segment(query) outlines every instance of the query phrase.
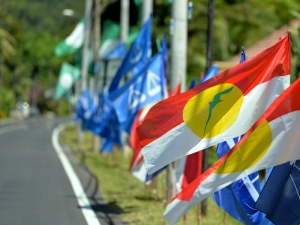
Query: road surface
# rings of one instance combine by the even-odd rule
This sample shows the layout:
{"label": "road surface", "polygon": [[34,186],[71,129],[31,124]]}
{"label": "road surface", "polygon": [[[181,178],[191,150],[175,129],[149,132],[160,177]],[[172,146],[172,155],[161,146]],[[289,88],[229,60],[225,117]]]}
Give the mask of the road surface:
{"label": "road surface", "polygon": [[125,225],[126,223],[120,220],[116,214],[108,207],[98,190],[98,186],[94,178],[83,165],[80,164],[74,157],[71,150],[55,141],[62,126],[58,125],[71,121],[70,119],[56,118],[38,118],[0,125],[0,224],[3,225],[75,225]]}

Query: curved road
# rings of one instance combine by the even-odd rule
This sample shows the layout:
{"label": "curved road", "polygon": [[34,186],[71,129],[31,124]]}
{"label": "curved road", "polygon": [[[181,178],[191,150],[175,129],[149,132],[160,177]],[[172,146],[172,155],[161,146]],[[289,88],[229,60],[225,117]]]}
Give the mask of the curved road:
{"label": "curved road", "polygon": [[[98,185],[94,178],[73,156],[71,150],[66,147],[54,146],[55,137],[54,133],[58,134],[57,126],[62,123],[71,121],[67,119],[43,118],[39,118],[9,123],[0,125],[0,224],[3,225],[75,225],[121,225],[125,224],[107,205],[98,191]],[[72,174],[76,177],[70,178],[65,165],[62,164],[61,157],[55,148],[60,148],[67,162],[71,165],[69,169],[76,172]],[[77,191],[83,189],[88,200],[86,201],[75,192]],[[72,179],[76,181],[79,177],[79,182],[72,182]]]}

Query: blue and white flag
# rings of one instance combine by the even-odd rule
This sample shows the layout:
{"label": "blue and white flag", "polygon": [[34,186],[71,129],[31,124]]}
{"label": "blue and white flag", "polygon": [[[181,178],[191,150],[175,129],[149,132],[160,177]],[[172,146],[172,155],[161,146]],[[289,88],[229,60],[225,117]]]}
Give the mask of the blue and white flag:
{"label": "blue and white flag", "polygon": [[267,218],[275,224],[286,225],[296,225],[300,224],[300,159],[295,162],[288,162],[274,167],[256,203],[255,204],[255,208],[265,213]]}
{"label": "blue and white flag", "polygon": [[206,73],[203,78],[199,81],[199,84],[204,82],[208,80],[218,74],[218,65],[216,64],[214,64]]}
{"label": "blue and white flag", "polygon": [[196,82],[196,78],[194,77],[191,81],[189,86],[188,89],[188,90],[193,88],[194,86],[195,88]]}
{"label": "blue and white flag", "polygon": [[[244,224],[249,225],[255,224],[256,225],[261,225],[263,220],[263,214],[258,210],[253,207],[259,195],[260,191],[260,187],[259,176],[258,172],[256,172],[235,182],[229,186],[217,192],[212,196],[216,204],[233,217]],[[218,158],[220,158],[236,145],[236,144],[241,138],[244,135],[228,140],[218,144],[216,152]],[[243,48],[240,61],[241,64],[246,58]]]}
{"label": "blue and white flag", "polygon": [[78,121],[80,119],[84,119],[85,112],[89,109],[90,104],[91,100],[90,93],[89,89],[85,89],[85,90],[81,92],[77,100],[74,113],[74,121]]}
{"label": "blue and white flag", "polygon": [[132,44],[130,49],[127,53],[118,70],[109,87],[109,93],[113,92],[116,88],[117,89],[120,81],[125,75],[140,63],[148,62],[147,61],[150,56],[149,52],[151,52],[151,34],[152,16],[149,17],[149,18],[144,24],[137,37],[133,43]]}
{"label": "blue and white flag", "polygon": [[126,48],[126,44],[122,42],[119,43],[111,50],[105,55],[104,59],[108,60],[115,59],[124,59],[126,55],[127,51]]}
{"label": "blue and white flag", "polygon": [[138,112],[138,110],[150,103],[154,102],[159,101],[164,98],[164,90],[165,82],[163,61],[163,57],[162,53],[159,53],[154,56],[146,67],[142,70],[140,74],[132,78],[120,88],[115,91],[109,95],[109,99],[110,99],[115,109],[119,119],[119,123],[124,123],[130,118]]}

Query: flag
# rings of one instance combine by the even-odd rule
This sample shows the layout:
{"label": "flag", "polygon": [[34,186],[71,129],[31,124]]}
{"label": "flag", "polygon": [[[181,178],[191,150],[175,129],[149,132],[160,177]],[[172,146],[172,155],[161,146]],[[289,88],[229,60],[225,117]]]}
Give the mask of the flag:
{"label": "flag", "polygon": [[218,65],[216,64],[214,64],[206,73],[203,78],[199,81],[199,83],[203,83],[203,82],[208,80],[218,74]]}
{"label": "flag", "polygon": [[165,215],[170,224],[175,224],[181,216],[185,214],[187,210],[213,193],[241,178],[245,177],[254,172],[270,167],[282,164],[286,162],[300,159],[300,135],[299,131],[300,123],[300,104],[299,100],[300,92],[300,79],[297,79],[294,83],[275,100],[265,112],[245,134],[241,140],[228,152],[184,190],[176,196],[171,204],[167,208]]}
{"label": "flag", "polygon": [[100,151],[104,153],[112,152],[114,144],[118,145],[122,150],[123,146],[122,135],[122,130],[118,120],[118,118],[112,105],[108,98],[108,91],[105,87],[102,93],[100,108],[95,112],[93,118],[92,116],[93,124],[94,128],[93,131],[96,135],[100,136],[102,141],[101,142],[102,145]]}
{"label": "flag", "polygon": [[167,167],[164,167],[161,169],[150,175],[148,175],[146,169],[144,165],[143,158],[141,154],[141,147],[139,142],[139,138],[136,131],[136,128],[140,123],[148,111],[153,105],[154,104],[149,104],[142,109],[140,109],[136,116],[131,129],[129,140],[130,145],[132,148],[134,152],[131,161],[129,170],[132,174],[134,176],[141,181],[146,184],[150,184],[151,180],[155,177],[162,171]]}
{"label": "flag", "polygon": [[[261,225],[262,223],[263,217],[262,213],[258,210],[254,208],[255,201],[256,201],[259,195],[260,191],[259,175],[258,172],[255,172],[243,178],[220,190],[212,195],[213,199],[217,205],[234,218],[244,224],[253,225]],[[220,158],[233,148],[236,143],[240,140],[242,136],[240,136],[221,143],[217,146],[217,152],[218,158]]]}
{"label": "flag", "polygon": [[117,88],[122,77],[124,76],[135,67],[138,63],[146,61],[149,57],[149,52],[151,49],[151,34],[152,16],[150,16],[143,26],[135,40],[132,44],[130,49],[127,53],[118,70],[109,87],[109,94]]}
{"label": "flag", "polygon": [[125,56],[127,51],[126,48],[126,44],[124,43],[120,43],[117,45],[106,54],[105,59],[109,60],[110,59],[123,59]]}
{"label": "flag", "polygon": [[110,39],[104,42],[104,43],[99,50],[99,57],[102,59],[108,60],[113,59],[122,59],[125,57],[126,53],[126,44],[118,40]]}
{"label": "flag", "polygon": [[88,111],[90,100],[90,92],[88,88],[87,88],[80,93],[78,98],[76,104],[74,112],[74,121],[79,121],[77,120],[82,119],[84,118],[84,114],[87,109]]}
{"label": "flag", "polygon": [[[175,171],[176,182],[176,186],[177,192],[179,192],[186,187],[202,173],[202,168],[203,152],[199,151],[200,152],[197,152],[181,158],[177,161],[177,165]],[[193,78],[193,79],[190,84],[188,89],[190,89],[194,87],[196,83],[196,78]],[[178,95],[180,92],[179,90]]]}
{"label": "flag", "polygon": [[141,143],[142,149],[147,171],[150,174],[173,161],[187,154],[191,154],[195,152],[206,148],[244,133],[254,124],[257,119],[274,100],[279,95],[289,86],[290,80],[290,35],[287,36],[276,43],[276,44],[244,62],[229,69],[185,92],[162,101],[151,108],[141,125],[137,128]]}
{"label": "flag", "polygon": [[58,44],[55,48],[55,55],[58,56],[64,56],[75,52],[82,46],[84,38],[84,30],[85,24],[85,20],[84,18],[80,20],[80,21],[76,26],[72,33],[63,41]]}
{"label": "flag", "polygon": [[151,60],[147,66],[140,73],[140,74],[132,78],[120,88],[111,93],[109,97],[115,109],[121,124],[126,122],[130,118],[137,113],[137,111],[148,104],[152,102],[156,102],[164,98],[164,92],[165,80],[163,68],[163,61],[162,54],[158,52]]}
{"label": "flag", "polygon": [[[289,162],[274,167],[254,207],[265,213],[267,218],[276,224],[285,225],[296,225],[300,224],[300,194],[300,160],[295,161]],[[293,149],[298,151],[299,149]]]}
{"label": "flag", "polygon": [[195,87],[196,83],[196,78],[194,77],[191,81],[189,86],[188,89],[188,90],[194,87]]}
{"label": "flag", "polygon": [[[254,224],[261,225],[262,223],[263,217],[262,213],[254,208],[254,204],[257,199],[260,192],[259,174],[256,172],[247,177],[243,178],[224,188],[220,190],[212,195],[213,199],[217,205],[234,218],[244,224],[248,224],[250,225]],[[216,153],[219,159],[230,150],[240,140],[242,136],[238,136],[238,137],[219,143],[216,150]],[[240,63],[244,62],[246,59],[245,50],[242,48]]]}
{"label": "flag", "polygon": [[68,63],[64,62],[62,66],[60,71],[58,80],[55,93],[55,99],[60,99],[63,95],[69,91],[75,82],[76,81],[79,79],[80,75],[80,70],[77,68]]}

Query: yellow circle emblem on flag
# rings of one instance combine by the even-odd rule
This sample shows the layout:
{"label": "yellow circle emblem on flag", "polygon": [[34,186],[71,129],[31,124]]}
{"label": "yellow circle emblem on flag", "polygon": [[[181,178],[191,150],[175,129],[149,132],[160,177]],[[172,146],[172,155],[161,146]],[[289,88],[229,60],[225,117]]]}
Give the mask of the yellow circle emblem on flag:
{"label": "yellow circle emblem on flag", "polygon": [[239,114],[244,98],[242,91],[239,88],[232,84],[225,83],[207,89],[196,95],[189,100],[185,106],[183,112],[183,120],[190,130],[194,133],[201,138],[211,138],[216,136],[224,132],[230,128],[235,122]]}
{"label": "yellow circle emblem on flag", "polygon": [[237,172],[241,172],[255,165],[266,153],[269,149],[271,145],[272,141],[272,132],[269,124],[265,119],[245,140],[226,160],[218,169],[213,172],[219,174],[225,174]]}

